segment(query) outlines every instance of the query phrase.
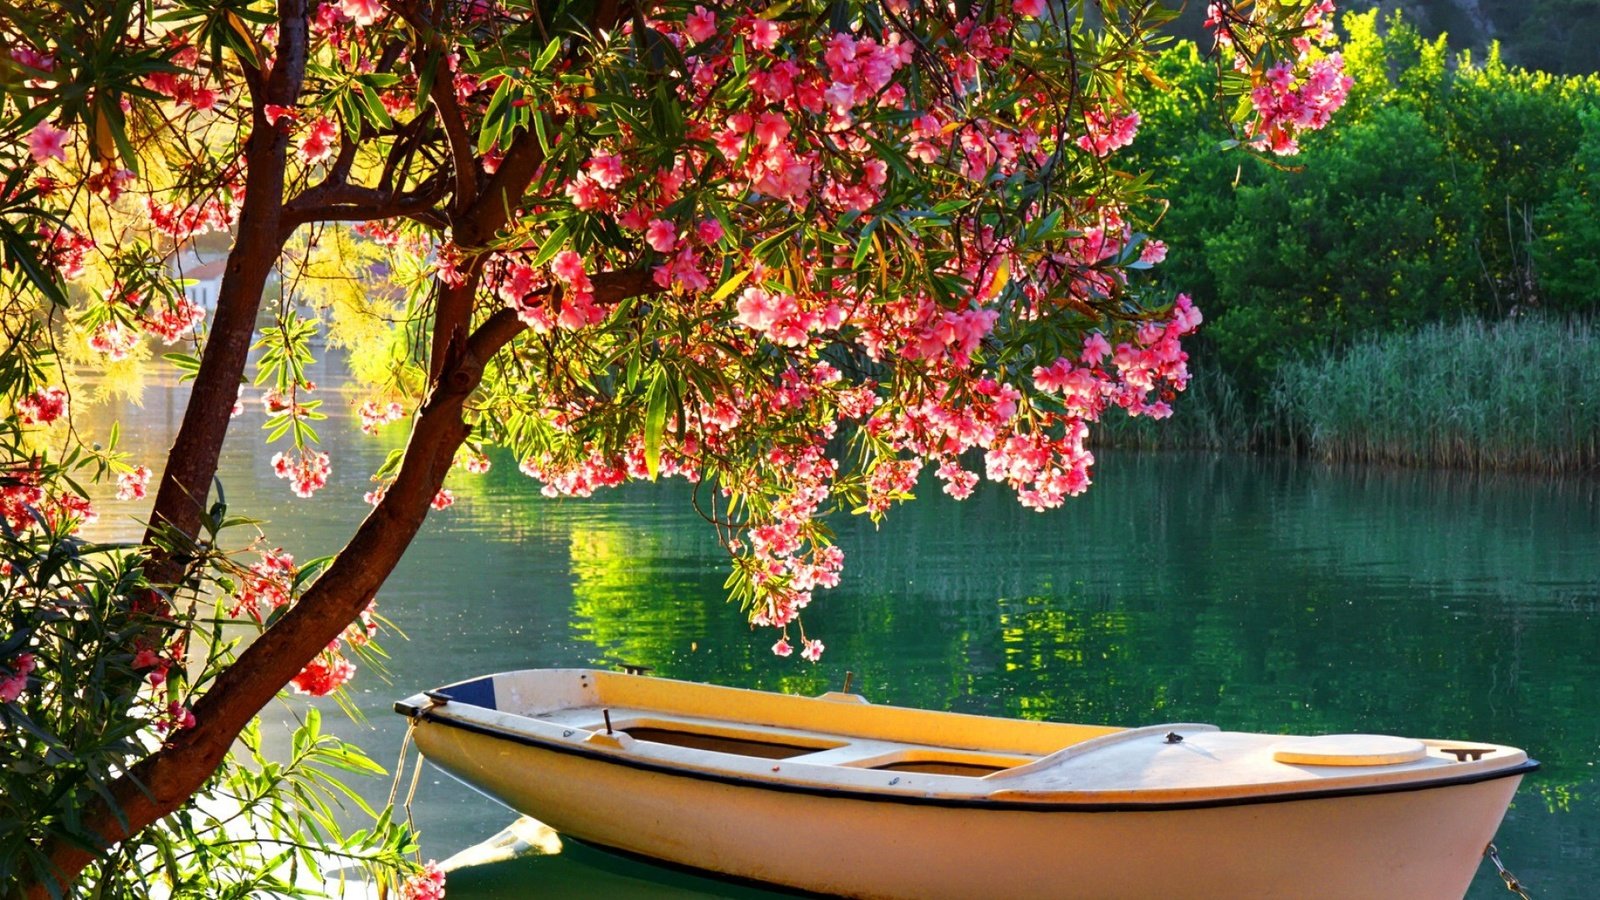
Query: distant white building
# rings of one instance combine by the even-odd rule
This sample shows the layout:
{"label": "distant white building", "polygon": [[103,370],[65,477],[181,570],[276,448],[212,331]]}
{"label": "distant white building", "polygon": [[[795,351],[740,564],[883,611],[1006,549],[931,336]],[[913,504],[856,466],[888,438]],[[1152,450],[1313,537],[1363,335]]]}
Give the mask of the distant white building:
{"label": "distant white building", "polygon": [[193,283],[184,288],[187,299],[209,312],[215,311],[223,273],[226,266],[226,257],[221,255],[209,260],[204,260],[190,247],[175,255],[170,265],[171,273]]}

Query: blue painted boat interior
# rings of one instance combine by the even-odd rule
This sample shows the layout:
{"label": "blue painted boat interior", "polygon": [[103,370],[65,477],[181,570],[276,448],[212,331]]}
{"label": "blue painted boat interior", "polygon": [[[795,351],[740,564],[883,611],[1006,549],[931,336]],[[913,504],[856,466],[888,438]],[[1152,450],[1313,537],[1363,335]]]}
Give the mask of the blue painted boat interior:
{"label": "blue painted boat interior", "polygon": [[447,696],[451,701],[493,710],[497,709],[493,675],[451,685],[439,689],[437,693]]}

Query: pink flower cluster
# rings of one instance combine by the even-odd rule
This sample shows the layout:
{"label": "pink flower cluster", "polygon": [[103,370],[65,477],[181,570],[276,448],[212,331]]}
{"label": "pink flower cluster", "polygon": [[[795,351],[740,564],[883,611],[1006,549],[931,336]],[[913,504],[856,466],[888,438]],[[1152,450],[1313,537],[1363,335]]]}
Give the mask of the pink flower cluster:
{"label": "pink flower cluster", "polygon": [[410,876],[400,885],[400,895],[403,900],[442,900],[445,896],[446,875],[434,861],[430,860],[421,871]]}
{"label": "pink flower cluster", "polygon": [[153,473],[147,466],[139,465],[127,472],[119,473],[116,477],[117,492],[116,499],[123,501],[141,500],[146,496],[148,483]]}
{"label": "pink flower cluster", "polygon": [[229,610],[230,617],[238,618],[242,613],[259,622],[274,610],[289,604],[292,599],[292,588],[297,572],[292,555],[280,549],[261,551],[261,560],[250,566],[247,574],[243,575],[239,586],[232,598],[232,604]]}
{"label": "pink flower cluster", "polygon": [[1088,112],[1085,117],[1087,132],[1076,140],[1080,148],[1099,157],[1105,157],[1114,151],[1132,143],[1140,123],[1140,115],[1136,112],[1118,115],[1099,108]]}
{"label": "pink flower cluster", "polygon": [[362,432],[375,435],[382,426],[401,419],[406,415],[404,407],[397,401],[390,401],[384,404],[368,399],[357,410]]}
{"label": "pink flower cluster", "polygon": [[[262,623],[274,611],[288,606],[295,601],[293,590],[298,571],[290,554],[280,549],[261,551],[261,559],[240,576],[239,586],[231,598],[228,616]],[[377,632],[377,624],[369,607],[342,635],[331,643],[290,682],[295,691],[315,696],[327,695],[347,683],[357,669],[343,654],[340,648],[343,642],[359,645],[367,643]]]}
{"label": "pink flower cluster", "polygon": [[736,322],[762,334],[770,341],[781,346],[799,347],[808,343],[814,335],[839,328],[848,317],[845,308],[837,302],[802,307],[800,301],[792,294],[780,291],[769,291],[759,287],[745,288],[736,304]]}
{"label": "pink flower cluster", "polygon": [[320,116],[311,123],[299,146],[298,156],[308,167],[324,163],[333,158],[339,133],[338,122],[329,116]]}
{"label": "pink flower cluster", "polygon": [[491,469],[491,460],[487,455],[467,447],[463,447],[456,455],[453,461],[453,465],[461,468],[471,474],[485,474]]}
{"label": "pink flower cluster", "polygon": [[1279,60],[1263,71],[1254,68],[1251,54],[1245,53],[1240,45],[1251,41],[1253,21],[1233,8],[1232,4],[1210,3],[1204,25],[1212,30],[1218,48],[1233,51],[1233,68],[1249,74],[1256,85],[1250,96],[1254,115],[1247,128],[1249,143],[1257,149],[1269,149],[1280,156],[1298,154],[1301,133],[1322,129],[1344,103],[1354,80],[1345,74],[1343,57],[1336,52],[1312,59],[1314,46],[1328,46],[1337,41],[1333,26],[1334,0],[1317,0],[1307,6],[1300,23],[1303,30],[1289,41],[1298,58]]}
{"label": "pink flower cluster", "polygon": [[128,357],[139,344],[138,332],[118,321],[112,320],[99,325],[91,336],[88,343],[90,348],[111,361],[119,361]]}
{"label": "pink flower cluster", "polygon": [[1293,155],[1299,151],[1297,136],[1306,131],[1318,130],[1326,126],[1334,113],[1345,103],[1354,80],[1345,73],[1342,55],[1335,53],[1312,61],[1303,78],[1297,78],[1294,67],[1287,62],[1280,62],[1268,71],[1266,81],[1254,89],[1250,97],[1256,116],[1254,128],[1256,146],[1268,148],[1277,155]]}
{"label": "pink flower cluster", "polygon": [[163,712],[154,719],[153,724],[157,732],[164,734],[195,727],[197,721],[192,711],[185,705],[177,701],[171,701]]}
{"label": "pink flower cluster", "polygon": [[68,395],[61,386],[51,386],[35,392],[17,401],[16,406],[19,422],[24,425],[43,424],[50,424],[66,414],[68,407]]}
{"label": "pink flower cluster", "polygon": [[335,640],[292,679],[290,683],[295,692],[315,696],[325,696],[345,685],[354,675],[356,668],[340,651],[340,642]]}
{"label": "pink flower cluster", "polygon": [[552,282],[533,266],[515,257],[501,257],[491,268],[486,281],[501,299],[536,334],[547,334],[558,328],[574,330],[603,321],[608,311],[595,303],[594,288],[581,257],[571,250],[562,250],[555,254],[550,263],[550,275],[562,290],[552,290]]}
{"label": "pink flower cluster", "polygon": [[14,532],[24,532],[36,526],[40,517],[50,527],[68,526],[73,531],[97,520],[98,516],[93,506],[88,500],[69,490],[52,492],[46,490],[38,463],[34,462],[0,470],[0,515]]}
{"label": "pink flower cluster", "polygon": [[386,11],[381,0],[339,0],[339,10],[353,21],[355,25],[362,27],[370,26],[376,22],[384,15]]}
{"label": "pink flower cluster", "polygon": [[94,241],[87,235],[64,226],[47,232],[48,242],[47,256],[50,264],[58,270],[63,278],[69,281],[74,280],[83,274],[87,253],[95,248]]}
{"label": "pink flower cluster", "polygon": [[[167,97],[178,104],[202,111],[211,110],[219,100],[217,92],[200,77],[189,77],[177,72],[158,72],[145,78],[145,86]],[[172,56],[172,63],[193,70],[199,63],[199,50],[192,45],[186,45]]]}
{"label": "pink flower cluster", "polygon": [[98,326],[89,339],[90,348],[112,361],[123,360],[137,347],[142,333],[151,333],[167,343],[173,343],[191,334],[205,318],[204,309],[186,297],[178,296],[147,301],[139,291],[126,290],[120,285],[113,285],[106,295],[106,304],[116,310],[115,316],[108,318]]}
{"label": "pink flower cluster", "polygon": [[0,675],[0,703],[11,703],[16,701],[27,687],[28,676],[36,669],[36,660],[32,653],[22,653],[10,662],[10,674]]}
{"label": "pink flower cluster", "polygon": [[271,463],[275,476],[289,480],[293,492],[299,497],[308,498],[325,485],[332,470],[328,453],[308,448],[298,448],[293,453],[279,452],[272,457]]}
{"label": "pink flower cluster", "polygon": [[243,200],[243,180],[231,186],[228,192],[213,192],[198,200],[162,202],[148,196],[143,201],[147,222],[157,231],[172,238],[179,244],[208,233],[227,231],[235,222]]}

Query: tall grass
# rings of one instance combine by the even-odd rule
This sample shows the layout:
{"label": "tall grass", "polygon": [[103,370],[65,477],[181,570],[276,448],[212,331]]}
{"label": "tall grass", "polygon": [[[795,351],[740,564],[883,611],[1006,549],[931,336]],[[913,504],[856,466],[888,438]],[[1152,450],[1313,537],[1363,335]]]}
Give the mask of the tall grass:
{"label": "tall grass", "polygon": [[1426,327],[1413,332],[1373,337],[1337,352],[1286,365],[1278,370],[1269,401],[1292,442],[1329,461],[1372,461],[1482,469],[1557,471],[1600,470],[1600,331],[1593,324],[1529,316],[1492,324],[1471,321]]}

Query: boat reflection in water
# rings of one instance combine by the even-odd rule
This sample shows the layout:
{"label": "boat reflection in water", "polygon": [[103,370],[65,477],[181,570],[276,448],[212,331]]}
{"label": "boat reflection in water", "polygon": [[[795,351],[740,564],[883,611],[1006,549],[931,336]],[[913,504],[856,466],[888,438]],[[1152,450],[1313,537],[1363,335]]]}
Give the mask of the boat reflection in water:
{"label": "boat reflection in water", "polygon": [[578,839],[656,860],[742,879],[844,896],[897,898],[1040,897],[1069,888],[1080,896],[1458,897],[1464,894],[1523,774],[1537,767],[1520,749],[1496,745],[1357,734],[1303,738],[1234,732],[1188,723],[1128,729],[996,718],[878,706],[847,692],[801,697],[583,669],[503,672],[416,695],[395,705],[414,722],[416,744],[430,761],[464,782]]}

